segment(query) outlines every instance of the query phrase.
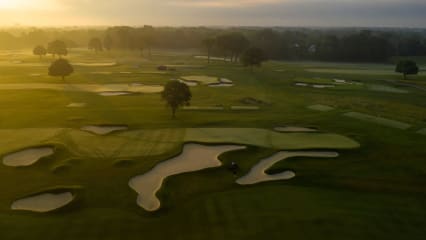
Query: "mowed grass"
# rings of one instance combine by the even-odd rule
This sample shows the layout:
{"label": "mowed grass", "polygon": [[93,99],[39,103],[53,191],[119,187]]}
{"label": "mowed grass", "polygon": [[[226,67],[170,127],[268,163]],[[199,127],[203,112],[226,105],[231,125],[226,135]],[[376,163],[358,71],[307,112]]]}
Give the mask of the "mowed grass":
{"label": "mowed grass", "polygon": [[[47,76],[47,67],[52,59],[49,55],[41,60],[26,50],[15,56],[0,55],[1,69],[0,84],[122,84],[141,83],[149,85],[163,85],[172,78],[195,75],[216,76],[232,79],[236,84],[233,88],[214,89],[203,85],[192,88],[194,106],[243,106],[242,99],[252,97],[270,103],[255,111],[178,111],[177,119],[172,119],[159,94],[142,94],[129,96],[103,97],[92,92],[39,89],[0,90],[0,149],[2,154],[29,146],[54,145],[57,153],[28,168],[12,168],[0,165],[0,219],[1,239],[177,239],[370,239],[423,239],[426,232],[426,191],[425,136],[415,132],[426,127],[426,115],[425,92],[411,87],[408,94],[369,90],[364,88],[330,89],[301,88],[294,86],[294,79],[333,78],[390,86],[385,80],[399,81],[402,77],[393,73],[393,66],[384,67],[391,70],[385,75],[370,74],[369,71],[383,71],[383,65],[363,64],[266,62],[263,67],[252,72],[238,65],[216,61],[208,66],[205,60],[193,58],[199,53],[155,50],[152,59],[142,58],[139,52],[115,51],[96,54],[83,49],[71,49],[68,59],[76,63],[100,63],[117,62],[117,66],[75,66],[75,73],[64,81]],[[130,178],[150,171],[153,166],[180,153],[183,143],[188,141],[218,143],[249,144],[248,149],[220,155],[223,167],[175,176],[167,179],[159,195],[163,208],[155,213],[147,213],[136,205],[137,194],[127,186]],[[341,156],[335,159],[296,158],[275,164],[273,170],[295,170],[297,177],[289,181],[271,182],[248,187],[238,186],[234,181],[249,171],[254,164],[280,150],[300,149],[329,149],[338,151]],[[10,211],[10,204],[17,198],[48,189],[66,188],[70,186],[80,186],[77,201],[63,210],[43,215]],[[343,115],[350,110],[411,124],[412,128],[403,130],[349,118]],[[130,130],[105,136],[99,136],[78,130],[84,126],[98,124],[126,124]],[[322,131],[318,134],[298,133],[279,134],[271,130],[283,125],[316,127]],[[308,72],[312,68],[367,69],[362,73]],[[178,71],[156,74],[158,65],[175,65]],[[306,106],[317,105],[333,106],[334,110],[326,112],[312,111]],[[236,177],[226,169],[235,160],[241,168]],[[426,80],[423,75],[410,76],[410,83],[419,85]],[[72,102],[87,103],[83,108],[66,108]],[[12,60],[22,60],[20,64],[9,63]],[[96,74],[92,72],[111,72],[111,74]],[[43,75],[33,77],[34,72]],[[357,142],[361,148],[354,148]]]}

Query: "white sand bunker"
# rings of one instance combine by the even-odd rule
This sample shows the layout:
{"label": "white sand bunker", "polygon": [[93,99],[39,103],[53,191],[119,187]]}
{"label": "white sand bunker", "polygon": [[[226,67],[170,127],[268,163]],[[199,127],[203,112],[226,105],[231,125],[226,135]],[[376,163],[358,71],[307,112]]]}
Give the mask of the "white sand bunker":
{"label": "white sand bunker", "polygon": [[164,179],[173,175],[202,170],[208,168],[218,167],[223,164],[217,158],[223,153],[236,150],[245,149],[244,146],[229,145],[217,146],[208,146],[196,144],[186,144],[183,149],[183,152],[178,156],[157,165],[148,173],[132,178],[129,182],[129,186],[139,194],[137,201],[138,205],[148,211],[154,211],[160,209],[160,201],[156,196],[156,192],[160,190]]}
{"label": "white sand bunker", "polygon": [[194,81],[190,81],[181,79],[179,79],[179,82],[186,84],[186,85],[191,87],[196,86],[198,86],[198,82]]}
{"label": "white sand bunker", "polygon": [[41,213],[49,212],[63,207],[67,205],[73,201],[75,196],[70,192],[66,192],[64,193],[55,194],[53,193],[45,193],[38,195],[30,197],[17,200],[12,204],[11,209],[14,210],[20,210],[36,212]]}
{"label": "white sand bunker", "polygon": [[86,105],[86,103],[71,103],[67,105],[67,107],[72,108],[78,108],[85,107]]}
{"label": "white sand bunker", "polygon": [[282,132],[290,132],[288,133],[295,132],[318,132],[318,130],[317,129],[301,127],[287,126],[285,127],[278,127],[274,128],[275,131]]}
{"label": "white sand bunker", "polygon": [[92,125],[88,126],[85,126],[81,128],[81,130],[90,132],[95,134],[102,135],[106,135],[113,132],[127,130],[128,128],[128,126],[122,125],[103,125],[105,126],[99,125]]}
{"label": "white sand bunker", "polygon": [[207,85],[210,87],[230,87],[234,86],[233,81],[225,78],[220,78],[218,83],[213,83]]}
{"label": "white sand bunker", "polygon": [[248,174],[238,179],[236,182],[241,185],[249,185],[268,181],[287,180],[294,178],[297,175],[292,171],[285,171],[281,173],[277,174],[270,175],[265,173],[268,169],[278,162],[293,157],[312,157],[331,158],[338,157],[338,153],[334,152],[289,152],[283,151],[277,153],[272,156],[262,160],[256,165],[252,168]]}
{"label": "white sand bunker", "polygon": [[31,148],[23,150],[6,155],[3,159],[3,164],[7,166],[16,167],[20,167],[33,165],[34,164],[38,161],[43,158],[54,154],[54,149],[51,147],[40,147],[36,148]]}

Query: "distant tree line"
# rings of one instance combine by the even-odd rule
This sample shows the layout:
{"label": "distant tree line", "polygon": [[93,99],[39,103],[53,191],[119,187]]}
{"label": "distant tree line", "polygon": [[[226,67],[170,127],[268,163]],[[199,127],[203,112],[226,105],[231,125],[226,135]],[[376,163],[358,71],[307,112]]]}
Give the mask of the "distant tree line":
{"label": "distant tree line", "polygon": [[262,50],[266,58],[277,60],[312,60],[335,61],[368,62],[382,62],[387,61],[393,56],[426,56],[426,30],[419,29],[377,28],[366,29],[350,28],[257,28],[253,27],[227,28],[185,27],[180,28],[143,26],[139,27],[118,26],[103,29],[99,28],[89,29],[85,28],[5,29],[0,31],[0,49],[12,49],[32,47],[45,44],[54,40],[60,40],[66,44],[68,48],[87,47],[97,52],[102,50],[121,49],[134,50],[150,58],[152,48],[175,49],[202,49],[214,56],[222,56],[231,61],[237,61],[243,52],[250,47],[256,47]]}

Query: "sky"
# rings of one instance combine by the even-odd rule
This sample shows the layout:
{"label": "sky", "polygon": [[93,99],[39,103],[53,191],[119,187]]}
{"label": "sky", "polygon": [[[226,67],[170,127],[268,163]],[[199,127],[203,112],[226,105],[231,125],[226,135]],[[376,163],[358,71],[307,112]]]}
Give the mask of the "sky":
{"label": "sky", "polygon": [[426,28],[426,0],[102,0],[0,0],[0,25],[7,26],[21,25],[28,26],[95,26],[124,25],[139,26],[147,24],[157,26],[296,26],[329,27],[415,27]]}

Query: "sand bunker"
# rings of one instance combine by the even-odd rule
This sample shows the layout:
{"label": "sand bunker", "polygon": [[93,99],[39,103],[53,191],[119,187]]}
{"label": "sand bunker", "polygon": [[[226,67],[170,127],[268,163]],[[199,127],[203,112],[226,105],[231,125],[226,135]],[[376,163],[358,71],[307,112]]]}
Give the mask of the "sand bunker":
{"label": "sand bunker", "polygon": [[316,104],[318,105],[312,105],[307,107],[307,108],[312,110],[321,111],[325,112],[334,110],[334,108],[326,105]]}
{"label": "sand bunker", "polygon": [[286,180],[294,178],[297,175],[292,171],[285,171],[281,173],[271,175],[264,173],[276,163],[289,158],[294,157],[313,157],[330,158],[337,157],[339,153],[333,152],[289,152],[283,151],[277,153],[272,156],[262,160],[256,165],[252,168],[248,174],[238,179],[236,182],[241,185],[249,185],[269,181]]}
{"label": "sand bunker", "polygon": [[42,76],[42,74],[36,73],[32,73],[34,74],[29,74],[30,77],[38,77]]}
{"label": "sand bunker", "polygon": [[260,107],[258,106],[231,106],[231,110],[260,110]]}
{"label": "sand bunker", "polygon": [[360,120],[375,123],[381,125],[404,130],[409,128],[412,126],[409,124],[405,123],[394,120],[389,119],[370,115],[356,112],[348,112],[350,113],[345,113],[344,116],[345,116]]}
{"label": "sand bunker", "polygon": [[208,85],[209,84],[216,84],[221,83],[220,78],[216,77],[214,77],[203,75],[192,75],[190,76],[182,76],[181,79],[187,81],[197,82]]}
{"label": "sand bunker", "polygon": [[202,110],[209,111],[220,110],[224,110],[224,107],[220,106],[185,106],[184,105],[183,110]]}
{"label": "sand bunker", "polygon": [[122,71],[124,72],[120,72],[120,74],[132,74],[134,72]]}
{"label": "sand bunker", "polygon": [[43,158],[54,154],[54,149],[51,147],[40,147],[36,148],[32,148],[26,149],[6,155],[3,159],[3,164],[7,166],[16,167],[20,167],[33,165],[34,164],[38,161]]}
{"label": "sand bunker", "polygon": [[86,103],[71,103],[67,105],[67,107],[72,108],[78,108],[85,107],[86,105]]}
{"label": "sand bunker", "polygon": [[108,67],[115,66],[118,64],[115,62],[106,62],[104,63],[73,63],[72,65],[78,66],[89,67]]}
{"label": "sand bunker", "polygon": [[286,127],[278,127],[274,128],[275,131],[282,132],[290,132],[288,133],[295,132],[318,132],[318,130],[316,129],[310,128],[298,127],[288,126]]}
{"label": "sand bunker", "polygon": [[11,209],[14,210],[20,210],[36,212],[41,213],[49,212],[63,207],[67,205],[73,201],[75,196],[70,192],[63,193],[56,194],[52,193],[46,193],[30,197],[17,200],[12,204]]}
{"label": "sand bunker", "polygon": [[181,79],[179,79],[179,82],[186,84],[186,85],[191,87],[196,86],[198,86],[198,82],[193,81],[189,81]]}
{"label": "sand bunker", "polygon": [[129,186],[139,194],[137,201],[138,205],[148,211],[154,211],[160,209],[160,201],[156,196],[157,191],[159,191],[165,178],[173,175],[202,170],[208,168],[218,167],[222,165],[221,161],[217,158],[223,153],[236,150],[245,149],[244,146],[229,145],[217,146],[208,146],[196,144],[186,144],[183,149],[182,153],[178,156],[159,164],[147,173],[133,178],[129,182]]}
{"label": "sand bunker", "polygon": [[310,85],[306,83],[295,83],[295,86],[306,87],[308,87]]}
{"label": "sand bunker", "polygon": [[234,86],[233,81],[225,78],[220,78],[219,81],[219,83],[213,83],[207,85],[210,87],[230,87]]}
{"label": "sand bunker", "polygon": [[128,128],[128,126],[122,125],[109,125],[111,126],[106,125],[102,126],[103,125],[96,126],[98,125],[89,125],[91,126],[86,126],[81,128],[81,130],[86,131],[100,135],[106,135],[113,132],[127,130]]}

